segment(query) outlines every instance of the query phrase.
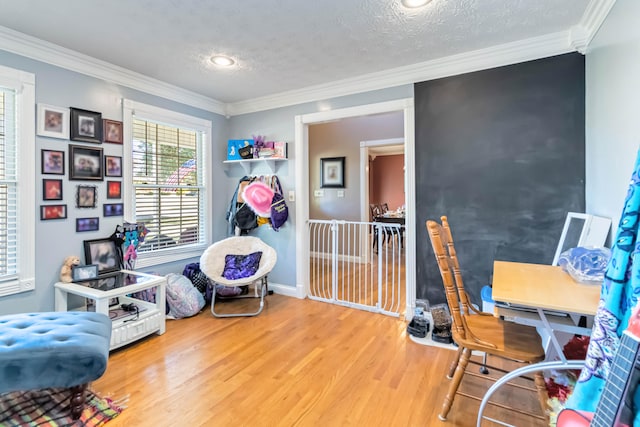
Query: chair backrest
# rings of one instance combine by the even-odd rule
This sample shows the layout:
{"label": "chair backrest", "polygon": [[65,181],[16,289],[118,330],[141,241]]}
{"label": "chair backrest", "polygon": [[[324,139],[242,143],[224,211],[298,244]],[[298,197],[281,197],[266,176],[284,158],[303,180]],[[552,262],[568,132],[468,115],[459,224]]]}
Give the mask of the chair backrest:
{"label": "chair backrest", "polygon": [[442,225],[437,223],[436,221],[428,220],[426,224],[427,229],[445,288],[445,293],[450,312],[453,318],[453,327],[455,332],[463,338],[466,338],[465,328],[464,315],[469,315],[469,300],[465,291],[461,273],[451,233],[446,216],[441,217]]}
{"label": "chair backrest", "polygon": [[371,219],[372,221],[376,219],[375,218],[379,216],[383,213],[381,209],[380,205],[376,204],[370,204],[370,209]]}

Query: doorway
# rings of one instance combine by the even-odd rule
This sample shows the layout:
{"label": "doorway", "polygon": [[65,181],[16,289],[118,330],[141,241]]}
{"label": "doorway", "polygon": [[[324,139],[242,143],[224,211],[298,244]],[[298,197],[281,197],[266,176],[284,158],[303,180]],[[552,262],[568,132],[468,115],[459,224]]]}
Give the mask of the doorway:
{"label": "doorway", "polygon": [[406,267],[404,273],[406,288],[404,306],[405,318],[410,317],[411,309],[415,302],[415,227],[415,167],[412,162],[414,157],[414,112],[413,99],[398,100],[343,109],[296,116],[295,121],[295,152],[298,160],[295,165],[296,169],[296,191],[298,198],[295,215],[296,225],[296,251],[298,255],[296,259],[296,282],[302,287],[304,298],[309,294],[310,273],[309,264],[310,255],[309,222],[310,198],[314,196],[310,188],[310,169],[309,148],[309,126],[332,121],[395,112],[402,112],[404,132],[404,150],[406,159],[405,166],[405,178],[406,204],[407,214],[405,227],[406,231],[406,238],[404,242],[406,259]]}

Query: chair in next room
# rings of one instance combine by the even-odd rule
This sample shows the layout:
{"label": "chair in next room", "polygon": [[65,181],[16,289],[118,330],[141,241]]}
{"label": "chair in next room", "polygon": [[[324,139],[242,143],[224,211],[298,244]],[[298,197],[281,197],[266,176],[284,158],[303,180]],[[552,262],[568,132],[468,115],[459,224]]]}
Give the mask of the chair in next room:
{"label": "chair in next room", "polygon": [[221,317],[255,316],[261,312],[264,306],[264,297],[268,292],[267,276],[273,268],[277,260],[277,254],[275,250],[257,237],[247,236],[235,236],[216,242],[204,251],[200,260],[200,269],[214,284],[229,287],[254,286],[254,292],[236,296],[232,298],[260,298],[259,307],[255,311],[232,313],[219,313],[215,311],[216,295],[216,288],[212,294],[211,311],[214,316]]}
{"label": "chair in next room", "polygon": [[[525,363],[535,363],[543,360],[545,356],[540,337],[535,328],[504,321],[490,314],[477,311],[471,304],[464,287],[460,268],[447,218],[441,217],[442,224],[429,220],[426,225],[443,282],[450,312],[453,316],[452,333],[454,341],[459,346],[458,355],[446,375],[451,381],[439,416],[440,420],[445,420],[452,406],[464,374],[486,379],[492,378],[467,369],[469,363],[480,365],[482,364],[470,359],[472,351],[478,351],[505,359]],[[509,407],[510,410],[545,419],[545,411],[548,397],[542,372],[534,375],[535,389],[529,388],[537,393],[542,409],[542,416],[525,411],[518,408]],[[493,370],[504,373],[508,371],[492,366],[488,366]],[[480,397],[463,394],[463,395],[480,401]],[[496,402],[490,404],[507,407]]]}

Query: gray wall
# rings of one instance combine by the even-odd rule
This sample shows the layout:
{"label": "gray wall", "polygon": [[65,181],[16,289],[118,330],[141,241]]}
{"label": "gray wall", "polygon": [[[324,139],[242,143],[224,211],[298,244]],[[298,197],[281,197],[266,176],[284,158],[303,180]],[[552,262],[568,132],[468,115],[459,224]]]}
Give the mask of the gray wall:
{"label": "gray wall", "polygon": [[[36,136],[36,174],[32,184],[35,188],[36,208],[36,261],[35,290],[0,298],[0,314],[54,310],[53,284],[58,280],[60,267],[65,256],[75,254],[84,259],[83,240],[108,237],[119,223],[123,221],[122,217],[102,218],[102,205],[105,201],[106,182],[68,181],[68,147],[70,141]],[[100,112],[104,118],[122,120],[121,98],[126,98],[206,119],[212,121],[212,145],[222,147],[227,138],[227,121],[218,115],[107,82],[0,50],[0,64],[32,73],[36,75],[36,102],[65,107],[75,107]],[[52,149],[65,151],[65,172],[63,190],[64,199],[61,203],[67,204],[68,218],[64,220],[39,221],[40,205],[60,202],[42,202],[42,178],[60,178],[54,175],[40,175],[40,149]],[[75,191],[78,184],[98,185],[98,207],[92,210],[75,208]],[[100,230],[96,232],[75,233],[75,218],[87,216],[100,216]],[[214,168],[214,178],[210,186],[215,195],[224,193],[223,182],[224,175],[219,166],[222,159],[221,153],[216,151],[213,158]],[[169,272],[181,272],[187,260],[145,270],[165,274]],[[122,145],[101,144],[105,154],[122,156]],[[213,238],[224,237],[224,224],[220,221],[211,221]],[[214,218],[223,218],[224,210],[222,206],[214,205]]]}
{"label": "gray wall", "polygon": [[612,218],[613,230],[617,229],[640,140],[640,45],[640,27],[637,20],[640,15],[640,2],[636,0],[617,0],[609,15],[591,43],[586,59],[586,208],[589,213]]}

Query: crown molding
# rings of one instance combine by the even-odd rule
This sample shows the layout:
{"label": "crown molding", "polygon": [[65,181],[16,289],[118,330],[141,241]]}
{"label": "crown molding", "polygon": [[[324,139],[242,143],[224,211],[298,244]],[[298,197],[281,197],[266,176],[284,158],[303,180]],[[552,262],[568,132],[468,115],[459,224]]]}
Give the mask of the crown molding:
{"label": "crown molding", "polygon": [[578,24],[569,30],[513,42],[383,71],[247,100],[225,104],[219,101],[140,74],[126,69],[18,32],[0,26],[0,48],[7,51],[108,81],[228,117],[323,100],[404,85],[543,58],[575,51],[586,53],[589,44],[617,0],[591,0]]}
{"label": "crown molding", "polygon": [[591,0],[588,5],[579,23],[571,29],[571,43],[575,50],[583,54],[587,53],[589,45],[617,0]]}
{"label": "crown molding", "polygon": [[23,56],[83,74],[164,98],[222,115],[226,114],[225,104],[214,99],[181,88],[109,63],[25,34],[0,26],[0,49]]}
{"label": "crown molding", "polygon": [[491,68],[547,57],[574,51],[569,42],[570,36],[568,31],[556,33],[509,43],[397,68],[305,88],[239,102],[227,104],[227,114],[232,116],[299,104],[392,87]]}

